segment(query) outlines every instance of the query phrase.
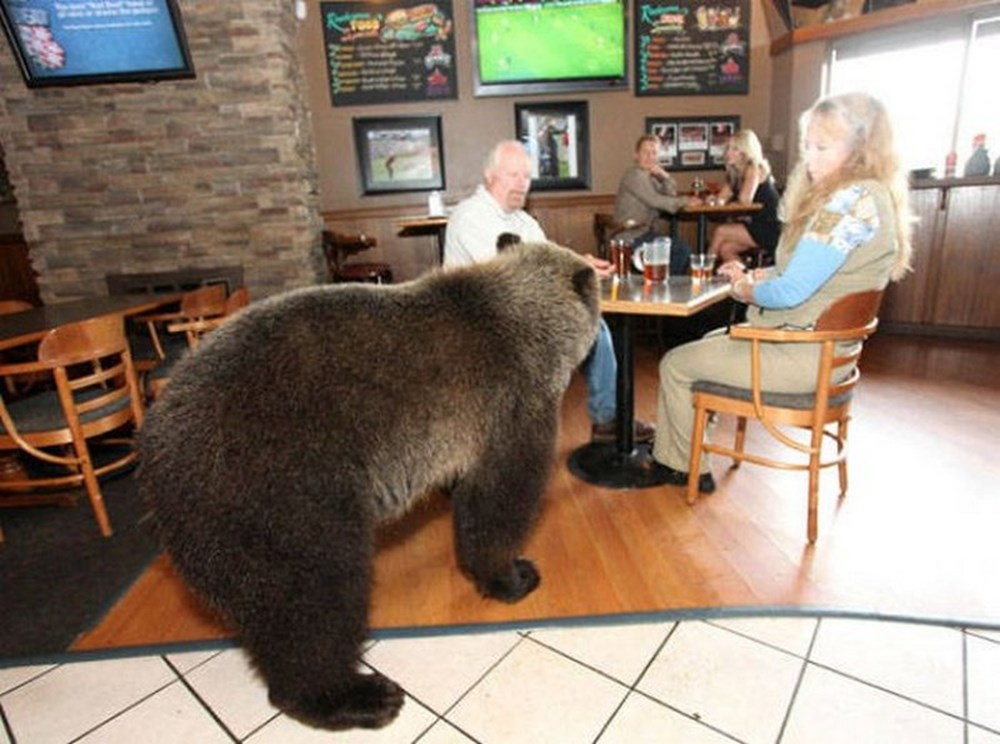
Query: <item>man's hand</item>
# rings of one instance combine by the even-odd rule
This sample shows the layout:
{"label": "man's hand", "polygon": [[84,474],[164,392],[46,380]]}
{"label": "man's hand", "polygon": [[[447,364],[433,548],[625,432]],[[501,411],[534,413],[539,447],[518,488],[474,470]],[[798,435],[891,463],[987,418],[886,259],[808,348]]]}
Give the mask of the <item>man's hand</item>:
{"label": "man's hand", "polygon": [[612,264],[608,261],[600,258],[591,254],[583,254],[584,259],[594,268],[600,278],[604,279],[612,277]]}

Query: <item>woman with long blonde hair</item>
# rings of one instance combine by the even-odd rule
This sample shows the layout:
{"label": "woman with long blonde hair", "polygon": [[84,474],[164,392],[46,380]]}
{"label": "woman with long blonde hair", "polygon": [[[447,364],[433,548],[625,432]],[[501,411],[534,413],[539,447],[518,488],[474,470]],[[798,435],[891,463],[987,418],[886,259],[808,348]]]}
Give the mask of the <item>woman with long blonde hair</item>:
{"label": "woman with long blonde hair", "polygon": [[723,203],[734,202],[745,204],[757,203],[762,205],[760,210],[745,219],[721,224],[714,230],[708,252],[716,256],[723,264],[752,249],[763,251],[764,264],[772,263],[781,230],[777,212],[779,196],[772,174],[770,164],[764,156],[761,144],[755,132],[750,129],[741,129],[731,137],[725,149],[726,181],[719,195]]}
{"label": "woman with long blonde hair", "polygon": [[[821,99],[800,118],[800,161],[792,172],[779,210],[784,223],[774,268],[747,270],[738,260],[727,263],[718,270],[731,281],[733,296],[749,305],[747,322],[756,327],[811,329],[826,307],[848,294],[885,287],[889,281],[901,278],[909,268],[911,219],[905,180],[894,145],[891,123],[883,105],[869,94],[853,93]],[[750,343],[720,333],[674,348],[661,361],[654,457],[664,469],[664,480],[671,484],[686,485],[693,417],[691,384],[697,379],[746,388],[750,386]],[[764,344],[761,354],[761,379],[765,391],[803,394],[814,389],[818,344]],[[708,493],[716,487],[707,462],[703,459],[698,489]]]}

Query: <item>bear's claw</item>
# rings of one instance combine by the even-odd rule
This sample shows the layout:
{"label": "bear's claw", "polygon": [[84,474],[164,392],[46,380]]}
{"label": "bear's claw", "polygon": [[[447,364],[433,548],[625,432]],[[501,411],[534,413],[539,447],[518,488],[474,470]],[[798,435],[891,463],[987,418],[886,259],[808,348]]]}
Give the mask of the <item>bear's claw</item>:
{"label": "bear's claw", "polygon": [[358,727],[363,728],[381,728],[392,722],[401,710],[405,697],[403,690],[395,683],[382,675],[376,674],[357,674],[349,689],[338,695],[323,696],[318,700],[291,702],[271,698],[271,703],[288,715],[308,725],[319,728],[338,730]]}
{"label": "bear's claw", "polygon": [[486,596],[510,603],[518,601],[538,587],[541,580],[538,570],[530,560],[523,558],[517,558],[511,565],[509,570],[506,574],[495,577],[480,587],[482,593]]}

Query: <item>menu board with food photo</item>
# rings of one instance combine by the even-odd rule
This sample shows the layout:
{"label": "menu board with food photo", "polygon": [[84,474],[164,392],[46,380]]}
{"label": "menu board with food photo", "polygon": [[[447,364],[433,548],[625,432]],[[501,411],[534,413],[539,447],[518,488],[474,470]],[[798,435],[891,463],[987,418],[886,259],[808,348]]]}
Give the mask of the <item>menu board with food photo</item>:
{"label": "menu board with food photo", "polygon": [[635,93],[639,96],[747,94],[749,86],[749,50],[750,0],[705,0],[693,2],[656,2],[649,0],[635,0]]}
{"label": "menu board with food photo", "polygon": [[455,67],[454,26],[451,0],[424,2],[417,0],[400,0],[380,2],[370,0],[366,2],[325,2],[320,4],[332,102],[334,106],[358,105],[457,98],[457,85]]}

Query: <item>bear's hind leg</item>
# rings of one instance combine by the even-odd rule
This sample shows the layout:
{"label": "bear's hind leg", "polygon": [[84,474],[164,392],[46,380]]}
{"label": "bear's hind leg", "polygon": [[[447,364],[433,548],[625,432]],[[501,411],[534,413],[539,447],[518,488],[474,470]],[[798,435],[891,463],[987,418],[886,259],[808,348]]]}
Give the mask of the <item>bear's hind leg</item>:
{"label": "bear's hind leg", "polygon": [[352,514],[345,499],[336,521],[309,514],[299,515],[296,529],[279,529],[272,533],[270,549],[261,553],[267,559],[254,570],[244,572],[247,591],[237,622],[242,643],[266,682],[272,705],[308,725],[329,729],[357,727],[374,728],[388,725],[398,714],[404,702],[404,692],[394,682],[378,674],[362,674],[359,669],[363,644],[368,636],[368,609],[372,576],[373,549],[370,523],[363,510]]}
{"label": "bear's hind leg", "polygon": [[282,609],[267,627],[255,627],[256,635],[247,634],[241,639],[267,683],[271,704],[308,725],[331,729],[358,727],[375,728],[387,725],[397,716],[404,702],[404,693],[398,685],[379,674],[359,672],[362,645],[367,635],[367,570],[356,564],[362,575],[349,578],[338,571],[327,571],[295,585],[285,598]]}

